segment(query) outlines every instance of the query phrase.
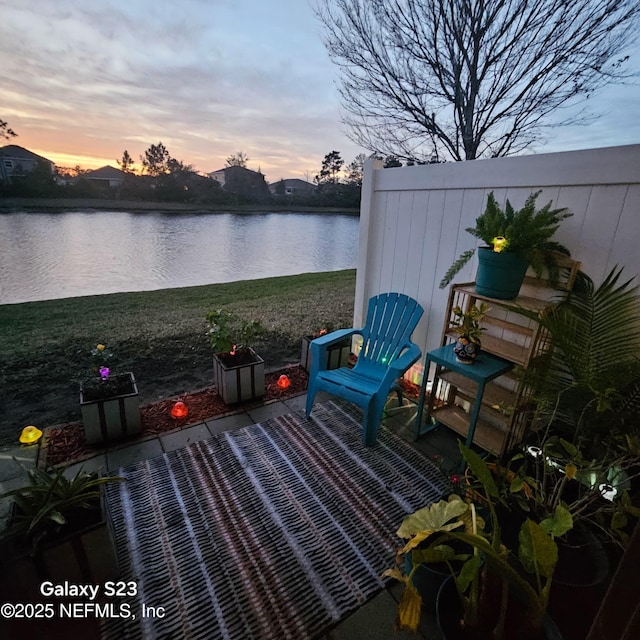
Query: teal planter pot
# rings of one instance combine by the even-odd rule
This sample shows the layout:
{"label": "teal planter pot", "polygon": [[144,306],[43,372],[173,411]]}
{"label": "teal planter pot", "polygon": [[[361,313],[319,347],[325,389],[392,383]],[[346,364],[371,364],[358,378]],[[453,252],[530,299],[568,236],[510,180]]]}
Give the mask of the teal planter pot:
{"label": "teal planter pot", "polygon": [[528,266],[527,262],[520,254],[504,252],[496,252],[487,247],[480,247],[478,251],[478,267],[476,279],[476,290],[478,294],[494,298],[508,300],[516,298],[523,283]]}

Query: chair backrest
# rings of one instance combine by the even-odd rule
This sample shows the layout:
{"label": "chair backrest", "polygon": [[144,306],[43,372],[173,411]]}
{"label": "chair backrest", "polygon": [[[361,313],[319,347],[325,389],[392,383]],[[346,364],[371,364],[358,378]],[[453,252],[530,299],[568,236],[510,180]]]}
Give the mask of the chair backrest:
{"label": "chair backrest", "polygon": [[362,348],[359,354],[355,369],[363,373],[377,377],[381,376],[390,363],[400,356],[411,342],[411,335],[423,313],[423,309],[417,301],[404,294],[394,293],[385,293],[371,298],[368,303],[366,325],[362,330],[363,341]]}

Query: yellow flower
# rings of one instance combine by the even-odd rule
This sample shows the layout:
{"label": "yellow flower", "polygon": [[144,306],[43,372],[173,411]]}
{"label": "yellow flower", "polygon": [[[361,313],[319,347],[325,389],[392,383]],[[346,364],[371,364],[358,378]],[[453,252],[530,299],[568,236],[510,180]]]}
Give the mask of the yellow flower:
{"label": "yellow flower", "polygon": [[104,351],[105,349],[105,345],[103,344],[98,344],[96,348],[97,348],[98,351]]}
{"label": "yellow flower", "polygon": [[566,465],[565,469],[565,473],[568,479],[571,480],[575,478],[577,473],[577,469],[576,465],[570,463]]}

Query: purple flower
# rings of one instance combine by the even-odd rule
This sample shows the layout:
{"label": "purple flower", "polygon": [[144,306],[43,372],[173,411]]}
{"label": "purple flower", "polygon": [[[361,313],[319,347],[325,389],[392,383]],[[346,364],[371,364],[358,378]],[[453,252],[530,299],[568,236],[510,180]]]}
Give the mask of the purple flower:
{"label": "purple flower", "polygon": [[111,370],[107,367],[103,367],[105,366],[99,368],[99,373],[101,377],[102,380],[106,380],[108,378],[110,371]]}

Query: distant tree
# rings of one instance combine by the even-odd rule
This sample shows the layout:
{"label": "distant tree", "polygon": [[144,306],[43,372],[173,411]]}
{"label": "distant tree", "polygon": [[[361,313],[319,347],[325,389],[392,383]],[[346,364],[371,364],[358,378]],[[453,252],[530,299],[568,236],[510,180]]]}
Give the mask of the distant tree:
{"label": "distant tree", "polygon": [[61,176],[65,178],[75,178],[89,172],[91,170],[81,168],[79,164],[72,168],[70,167],[58,166],[57,164],[56,169],[56,173]]}
{"label": "distant tree", "polygon": [[18,135],[9,127],[7,122],[0,119],[0,139],[9,139]]}
{"label": "distant tree", "polygon": [[187,165],[183,162],[171,157],[168,158],[166,165],[167,169],[170,174],[176,174],[193,171],[193,165]]}
{"label": "distant tree", "polygon": [[122,160],[116,160],[121,170],[126,173],[134,173],[133,164],[134,166],[134,160],[129,154],[128,150],[125,149],[122,156]]}
{"label": "distant tree", "polygon": [[354,160],[346,167],[346,184],[353,185],[360,187],[362,186],[364,163],[366,160],[366,154],[358,154]]}
{"label": "distant tree", "polygon": [[340,152],[334,150],[324,156],[321,170],[319,174],[315,176],[315,182],[319,185],[334,185],[339,183],[339,177],[344,161],[341,157]]}
{"label": "distant tree", "polygon": [[241,150],[239,152],[230,156],[226,160],[226,167],[237,166],[244,167],[242,168],[247,168],[247,164],[249,159]]}
{"label": "distant tree", "polygon": [[167,164],[170,158],[170,154],[161,141],[156,145],[152,145],[145,151],[145,155],[140,157],[143,169],[148,175],[156,177],[168,173],[169,171]]}
{"label": "distant tree", "polygon": [[54,197],[60,194],[60,189],[55,180],[50,164],[44,160],[38,160],[33,169],[21,175],[12,176],[10,195],[32,197]]}
{"label": "distant tree", "polygon": [[[396,154],[397,158],[427,160],[435,150],[442,159],[473,159],[485,156],[506,156],[522,152],[543,136],[544,129],[561,107],[578,104],[612,82],[620,82],[632,76],[624,67],[629,57],[626,53],[638,38],[640,10],[639,0],[410,0],[316,0],[316,14],[325,26],[325,47],[341,72],[340,90],[349,138],[367,150]],[[588,114],[586,110],[555,119],[554,126],[584,122]]]}
{"label": "distant tree", "polygon": [[402,167],[402,162],[400,162],[396,156],[392,155],[385,156],[383,168],[387,168]]}

